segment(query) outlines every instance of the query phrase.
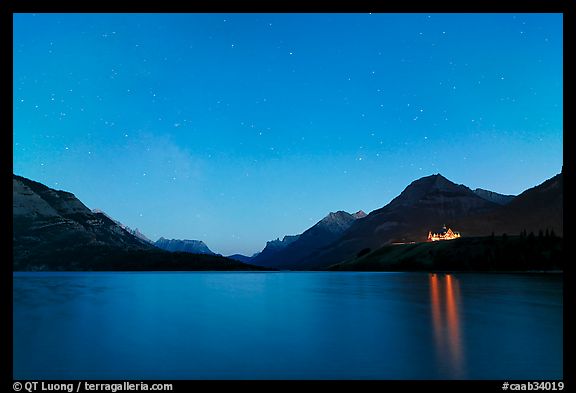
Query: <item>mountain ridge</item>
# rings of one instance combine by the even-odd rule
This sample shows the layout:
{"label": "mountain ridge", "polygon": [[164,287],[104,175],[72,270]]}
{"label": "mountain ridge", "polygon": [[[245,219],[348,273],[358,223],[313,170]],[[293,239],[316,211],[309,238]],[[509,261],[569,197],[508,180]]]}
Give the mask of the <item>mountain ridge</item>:
{"label": "mountain ridge", "polygon": [[141,232],[140,232],[138,228],[133,229],[120,222],[120,221],[113,218],[101,209],[96,208],[90,210],[94,213],[100,213],[104,215],[114,222],[122,228],[134,236],[150,244],[153,244],[154,242],[146,236]]}
{"label": "mountain ridge", "polygon": [[[515,196],[505,195],[478,188],[473,190],[462,184],[456,184],[438,173],[414,180],[397,196],[387,204],[367,214],[360,210],[352,214],[341,210],[329,213],[301,234],[284,236],[268,242],[262,251],[249,257],[239,254],[230,255],[234,261],[253,263],[272,268],[306,270],[327,267],[394,243],[423,242],[429,230],[433,230],[444,224],[461,233],[464,237],[526,233],[546,230],[562,236],[563,176],[563,172]],[[90,255],[80,249],[100,250],[105,255],[117,255],[134,252],[142,254],[156,249],[155,243],[162,242],[170,244],[174,255],[167,258],[182,266],[188,263],[178,255],[184,251],[203,254],[207,257],[215,255],[201,240],[158,239],[154,244],[137,230],[133,230],[99,210],[90,210],[70,192],[53,189],[35,181],[13,174],[14,269],[43,268],[33,261],[39,254],[44,262],[54,260],[54,253],[60,253],[58,269],[67,270],[65,255],[90,259]],[[159,262],[164,254],[157,254],[149,267]],[[97,255],[100,265],[92,268],[101,268],[105,262]],[[72,269],[81,269],[76,260]]]}
{"label": "mountain ridge", "polygon": [[353,214],[343,211],[337,211],[329,213],[314,225],[306,230],[295,239],[282,248],[265,252],[266,248],[262,252],[252,259],[253,263],[263,266],[278,268],[289,268],[302,259],[306,258],[309,254],[330,243],[339,237],[354,221],[364,219],[365,212],[359,211]]}
{"label": "mountain ridge", "polygon": [[473,192],[477,195],[482,198],[501,205],[505,205],[511,202],[516,196],[514,195],[507,195],[501,194],[488,190],[480,188],[476,188]]}

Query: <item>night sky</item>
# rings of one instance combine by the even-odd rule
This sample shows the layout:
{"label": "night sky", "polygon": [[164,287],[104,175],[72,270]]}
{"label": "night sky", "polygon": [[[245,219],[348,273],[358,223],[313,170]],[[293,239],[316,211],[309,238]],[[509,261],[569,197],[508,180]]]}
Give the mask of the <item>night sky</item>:
{"label": "night sky", "polygon": [[14,16],[14,173],[75,194],[87,207],[100,209],[155,241],[159,237],[203,240],[214,252],[251,254],[262,249],[267,240],[302,232],[331,211],[370,211],[383,206],[415,179],[439,172],[454,182],[507,194],[517,194],[559,173],[562,165],[562,14],[55,14],[19,14]]}

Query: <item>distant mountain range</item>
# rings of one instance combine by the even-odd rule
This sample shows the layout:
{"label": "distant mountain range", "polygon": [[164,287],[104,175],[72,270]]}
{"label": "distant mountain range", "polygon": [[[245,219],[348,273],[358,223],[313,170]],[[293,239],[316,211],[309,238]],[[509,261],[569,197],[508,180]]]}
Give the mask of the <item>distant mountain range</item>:
{"label": "distant mountain range", "polygon": [[[34,181],[13,175],[14,270],[141,270],[254,269],[250,264],[275,269],[308,270],[326,269],[342,262],[349,269],[359,265],[355,262],[359,257],[367,267],[377,260],[380,267],[391,264],[390,250],[376,251],[393,244],[425,241],[429,230],[434,231],[445,225],[462,234],[462,238],[549,231],[561,237],[563,233],[562,211],[563,201],[563,175],[561,173],[517,196],[504,195],[479,188],[472,190],[464,185],[457,185],[439,174],[424,177],[414,181],[387,205],[366,214],[362,210],[353,214],[343,211],[332,212],[301,234],[285,236],[268,242],[262,251],[252,256],[235,254],[227,258],[214,254],[201,240],[182,240],[161,238],[154,244],[137,230],[133,230],[98,210],[91,211],[71,193],[54,190]],[[493,244],[489,243],[464,241],[457,243],[460,251],[451,255],[466,256],[465,245]],[[424,246],[415,248],[425,254],[434,250]],[[560,244],[555,240],[543,244]],[[445,244],[441,249],[453,247]]]}
{"label": "distant mountain range", "polygon": [[171,253],[158,249],[148,242],[134,235],[105,214],[91,211],[71,193],[52,189],[42,184],[13,174],[13,270],[252,270],[256,267],[219,256],[182,253]]}
{"label": "distant mountain range", "polygon": [[139,239],[160,249],[172,252],[184,252],[198,254],[217,255],[208,248],[204,242],[199,240],[175,239],[166,239],[162,237],[155,242],[151,240],[138,230],[138,228],[132,229],[119,221],[114,219],[110,215],[99,209],[92,209],[92,213],[99,213],[104,215],[126,231]]}
{"label": "distant mountain range", "polygon": [[217,255],[209,249],[203,241],[197,240],[192,240],[166,239],[162,237],[153,244],[157,247],[164,250],[172,252],[183,252],[200,254]]}

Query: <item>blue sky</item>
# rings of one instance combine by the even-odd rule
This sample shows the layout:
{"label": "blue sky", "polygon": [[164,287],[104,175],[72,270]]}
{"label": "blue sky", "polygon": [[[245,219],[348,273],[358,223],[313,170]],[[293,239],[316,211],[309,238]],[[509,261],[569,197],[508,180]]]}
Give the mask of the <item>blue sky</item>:
{"label": "blue sky", "polygon": [[75,194],[90,208],[98,208],[154,240],[160,237],[202,239],[214,252],[251,254],[262,249],[267,240],[302,232],[331,211],[370,211],[385,205],[415,179],[439,172],[454,182],[514,195],[559,173],[562,165],[562,14],[18,14],[14,16],[14,173]]}

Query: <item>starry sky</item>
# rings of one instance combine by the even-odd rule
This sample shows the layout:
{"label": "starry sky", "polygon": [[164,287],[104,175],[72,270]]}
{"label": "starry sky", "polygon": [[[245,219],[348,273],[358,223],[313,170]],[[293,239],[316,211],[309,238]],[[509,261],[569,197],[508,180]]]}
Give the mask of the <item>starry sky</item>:
{"label": "starry sky", "polygon": [[456,183],[514,195],[559,173],[562,166],[562,14],[15,14],[14,19],[13,161],[14,173],[75,194],[88,207],[102,209],[116,219],[155,240],[162,237],[203,240],[215,253],[249,255],[262,249],[267,240],[304,231],[331,211],[371,211],[385,205],[415,179],[438,172]]}

